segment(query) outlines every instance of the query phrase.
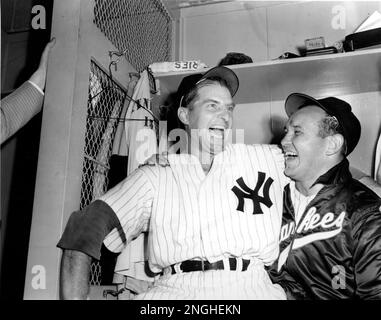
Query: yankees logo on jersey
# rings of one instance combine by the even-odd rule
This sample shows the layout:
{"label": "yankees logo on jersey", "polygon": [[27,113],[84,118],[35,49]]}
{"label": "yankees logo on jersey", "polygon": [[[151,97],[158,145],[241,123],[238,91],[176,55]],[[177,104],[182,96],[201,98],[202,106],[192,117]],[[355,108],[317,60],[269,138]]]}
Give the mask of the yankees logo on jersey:
{"label": "yankees logo on jersey", "polygon": [[237,197],[239,202],[237,208],[237,210],[244,212],[244,200],[245,198],[249,199],[253,201],[254,211],[253,209],[253,214],[263,214],[260,204],[261,203],[265,204],[269,209],[273,204],[269,195],[269,191],[270,187],[274,180],[271,177],[267,178],[266,182],[263,188],[263,196],[259,196],[259,190],[262,186],[267,175],[263,172],[258,172],[258,180],[255,188],[251,189],[246,185],[242,177],[236,180],[239,186],[239,187],[235,186],[231,189]]}

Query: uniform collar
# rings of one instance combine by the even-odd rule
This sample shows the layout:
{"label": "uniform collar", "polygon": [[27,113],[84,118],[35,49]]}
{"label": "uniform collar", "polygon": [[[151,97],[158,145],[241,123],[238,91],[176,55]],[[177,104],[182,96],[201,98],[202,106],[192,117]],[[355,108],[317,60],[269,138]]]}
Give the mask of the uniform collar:
{"label": "uniform collar", "polygon": [[342,161],[330,169],[316,180],[312,186],[319,183],[324,185],[337,184],[341,184],[345,183],[350,180],[352,176],[349,170],[349,163],[348,161],[345,157]]}

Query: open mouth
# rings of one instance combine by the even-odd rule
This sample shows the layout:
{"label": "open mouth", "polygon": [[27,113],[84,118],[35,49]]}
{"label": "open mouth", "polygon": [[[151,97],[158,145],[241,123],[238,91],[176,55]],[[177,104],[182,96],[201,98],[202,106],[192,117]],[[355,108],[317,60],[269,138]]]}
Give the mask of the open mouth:
{"label": "open mouth", "polygon": [[216,127],[211,127],[209,128],[209,132],[214,136],[219,138],[223,138],[225,133],[225,128],[221,126],[214,126]]}
{"label": "open mouth", "polygon": [[284,156],[286,160],[291,160],[297,158],[298,156],[295,152],[287,151],[285,153],[284,151]]}

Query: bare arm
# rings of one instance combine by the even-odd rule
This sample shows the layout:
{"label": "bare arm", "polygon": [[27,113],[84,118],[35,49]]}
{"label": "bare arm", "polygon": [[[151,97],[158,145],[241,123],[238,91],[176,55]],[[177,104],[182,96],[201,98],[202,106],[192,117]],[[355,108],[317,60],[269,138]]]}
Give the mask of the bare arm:
{"label": "bare arm", "polygon": [[79,251],[71,250],[64,250],[62,255],[60,275],[60,293],[61,299],[68,300],[84,300],[88,298],[89,290],[89,283],[90,269],[91,257],[88,255]]}

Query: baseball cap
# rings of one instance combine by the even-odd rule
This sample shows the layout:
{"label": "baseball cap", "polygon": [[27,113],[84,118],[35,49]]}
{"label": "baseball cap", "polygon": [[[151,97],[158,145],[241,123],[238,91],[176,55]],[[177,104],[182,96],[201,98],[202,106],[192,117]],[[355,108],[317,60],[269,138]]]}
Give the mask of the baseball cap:
{"label": "baseball cap", "polygon": [[317,100],[310,96],[300,93],[292,93],[287,98],[285,104],[285,109],[288,116],[290,116],[299,109],[309,105],[317,106],[326,111],[330,115],[336,117],[343,131],[342,135],[343,135],[347,145],[347,150],[346,155],[349,155],[354,149],[358,143],[361,135],[361,125],[357,117],[353,114],[351,106],[346,102],[335,97],[329,97]]}
{"label": "baseball cap", "polygon": [[239,85],[239,81],[237,76],[234,71],[226,67],[222,66],[218,66],[211,69],[204,73],[193,74],[189,76],[184,77],[181,82],[178,88],[177,93],[179,104],[181,106],[182,99],[195,85],[205,79],[216,77],[222,78],[226,81],[228,89],[233,97],[238,90]]}

